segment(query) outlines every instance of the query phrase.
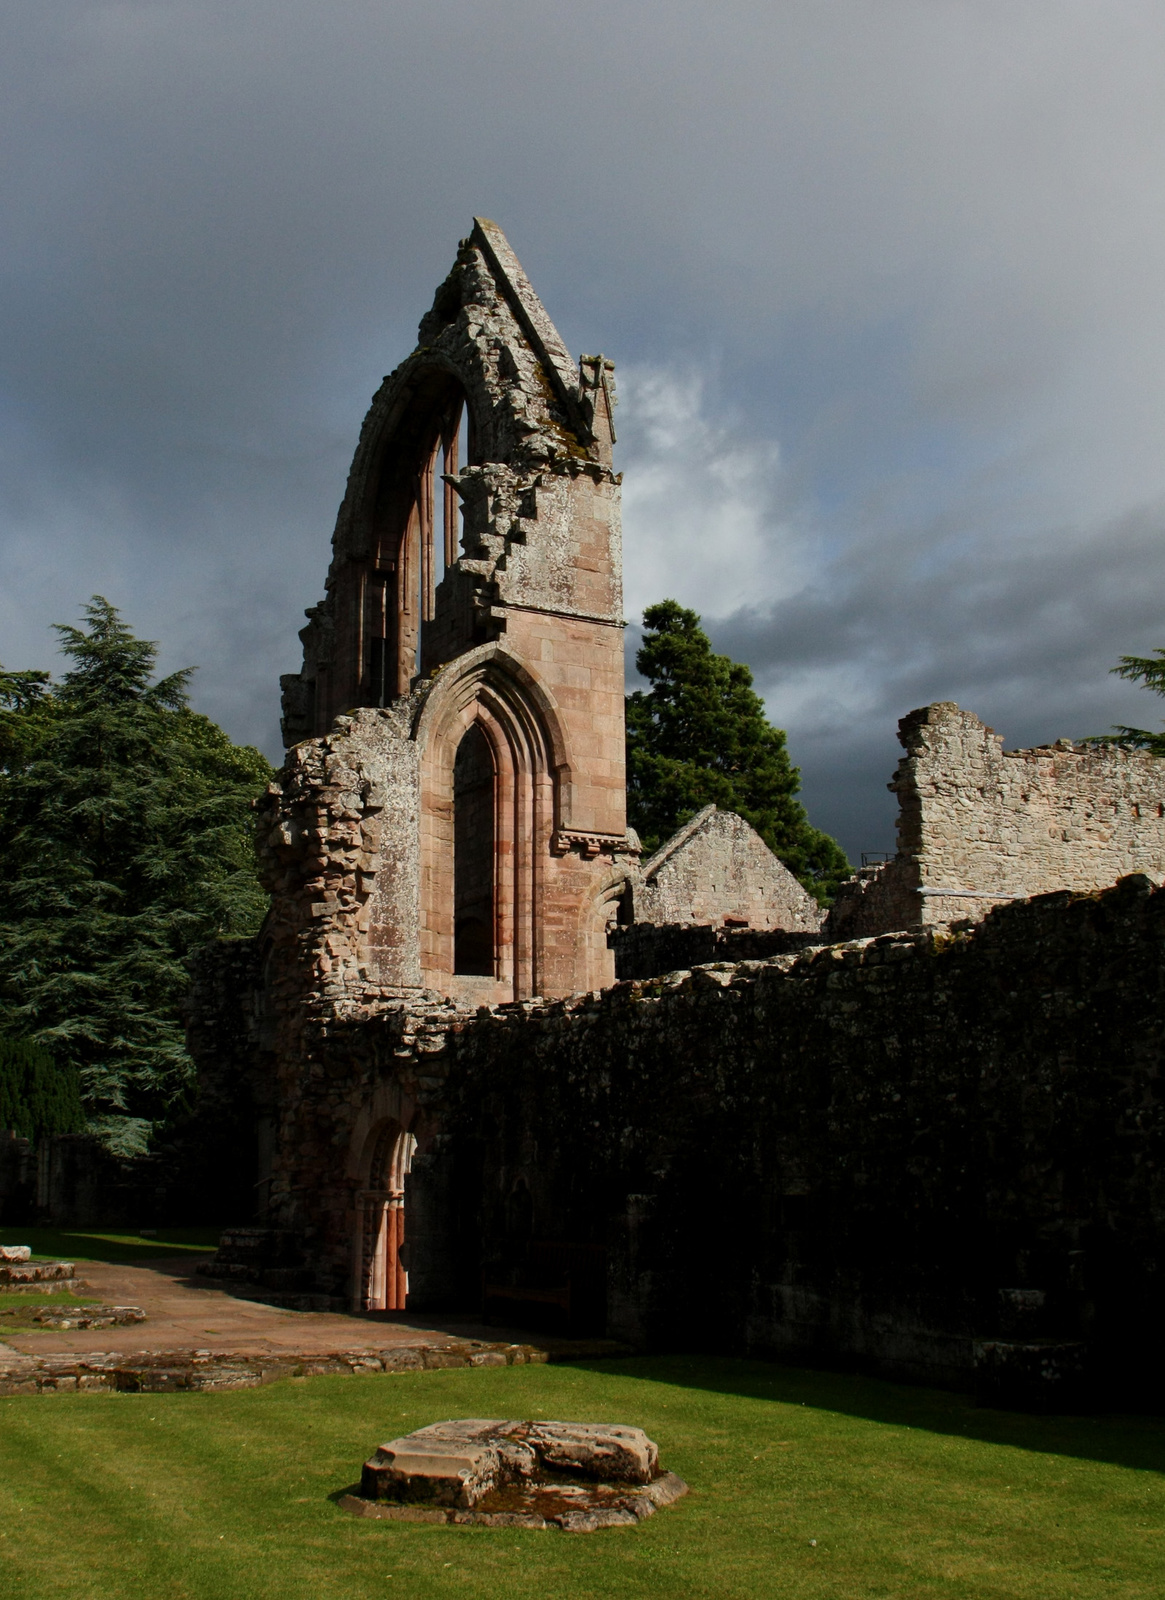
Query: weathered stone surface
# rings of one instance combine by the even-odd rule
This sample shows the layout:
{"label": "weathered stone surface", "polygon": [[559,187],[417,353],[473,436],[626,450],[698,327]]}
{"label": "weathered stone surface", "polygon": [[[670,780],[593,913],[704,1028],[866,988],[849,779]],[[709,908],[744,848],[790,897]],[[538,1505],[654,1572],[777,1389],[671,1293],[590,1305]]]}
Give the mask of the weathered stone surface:
{"label": "weathered stone surface", "polygon": [[730,925],[762,930],[816,933],[824,922],[824,912],[743,818],[710,805],[701,810],[631,876],[632,921],[651,925],[678,924]]}
{"label": "weathered stone surface", "polygon": [[641,1430],[630,1426],[488,1419],[460,1419],[434,1424],[381,1446],[363,1466],[361,1496],[348,1496],[340,1503],[359,1516],[398,1515],[410,1520],[472,1521],[491,1526],[559,1527],[568,1531],[592,1531],[599,1527],[633,1523],[681,1496],[687,1488],[675,1474],[659,1472],[657,1447]]}
{"label": "weathered stone surface", "polygon": [[546,1362],[547,1350],[527,1344],[501,1343],[491,1345],[478,1340],[451,1340],[447,1346],[392,1346],[382,1351],[365,1349],[327,1352],[313,1351],[271,1353],[178,1350],[133,1353],[117,1352],[28,1356],[0,1344],[0,1394],[61,1392],[63,1388],[136,1392],[196,1391],[251,1387],[289,1377],[380,1372],[388,1374],[473,1366],[480,1355],[489,1354],[510,1365]]}
{"label": "weathered stone surface", "polygon": [[[313,1037],[314,1070],[288,1102],[284,1135],[287,1224],[313,1227],[312,1263],[321,1289],[341,1290],[353,1271],[353,1206],[334,1151],[359,1148],[371,1105],[411,1104],[425,1140],[410,1179],[409,1279],[438,1304],[473,1304],[483,1269],[500,1272],[514,1258],[516,1221],[535,1239],[582,1241],[602,1259],[595,1319],[635,1346],[667,1345],[679,1326],[693,1345],[782,1358],[852,1360],[890,1376],[972,1386],[975,1340],[1002,1336],[1003,1289],[1045,1293],[1047,1338],[1091,1340],[1091,1368],[1128,1387],[1120,1402],[1142,1405],[1159,1381],[1155,1331],[1165,1311],[1165,1203],[1157,1176],[1165,1159],[1165,891],[1135,876],[1097,896],[1056,895],[1004,906],[963,932],[930,931],[817,948],[765,962],[713,965],[562,1002],[497,1008],[471,1019],[432,1007],[333,1024]],[[710,1265],[714,1293],[692,1296],[693,1264]]]}
{"label": "weathered stone surface", "polygon": [[27,1246],[0,1246],[0,1263],[20,1263],[29,1262],[31,1255],[31,1248]]}
{"label": "weathered stone surface", "polygon": [[635,923],[616,927],[609,936],[618,980],[654,978],[704,965],[768,960],[775,956],[797,954],[826,941],[822,932],[787,931],[780,929],[756,929],[733,926],[719,927],[709,924],[661,924]]}
{"label": "weathered stone surface", "polygon": [[0,1261],[0,1289],[7,1293],[46,1294],[73,1292],[85,1286],[75,1277],[75,1264],[64,1262],[32,1261],[26,1256],[15,1260]]}
{"label": "weathered stone surface", "polygon": [[529,1425],[527,1440],[542,1463],[549,1467],[598,1479],[639,1484],[649,1484],[657,1473],[658,1449],[640,1428],[616,1425],[540,1422]]}
{"label": "weathered stone surface", "polygon": [[1085,1341],[1044,1339],[1008,1340],[976,1340],[974,1351],[976,1397],[984,1404],[1048,1412],[1073,1410],[1088,1400],[1089,1348]]}
{"label": "weathered stone surface", "polygon": [[34,1313],[33,1320],[44,1326],[63,1330],[82,1329],[130,1325],[147,1321],[146,1313],[140,1307],[124,1306],[97,1306],[45,1308]]}
{"label": "weathered stone surface", "polygon": [[1062,741],[1035,749],[1004,751],[1002,737],[951,701],[913,711],[899,723],[899,739],[906,752],[889,787],[899,795],[898,850],[893,861],[862,871],[839,891],[829,921],[829,937],[838,940],[980,919],[996,904],[1054,891],[1090,892],[1110,886],[1126,875],[1141,871],[1159,884],[1165,876],[1165,763],[1146,751]]}
{"label": "weathered stone surface", "polygon": [[373,1457],[363,1465],[362,1493],[366,1498],[423,1501],[429,1504],[469,1508],[498,1483],[502,1464],[490,1436],[505,1424],[473,1424],[479,1436],[469,1433],[451,1437],[437,1429],[427,1429],[421,1437],[405,1436],[378,1447]]}

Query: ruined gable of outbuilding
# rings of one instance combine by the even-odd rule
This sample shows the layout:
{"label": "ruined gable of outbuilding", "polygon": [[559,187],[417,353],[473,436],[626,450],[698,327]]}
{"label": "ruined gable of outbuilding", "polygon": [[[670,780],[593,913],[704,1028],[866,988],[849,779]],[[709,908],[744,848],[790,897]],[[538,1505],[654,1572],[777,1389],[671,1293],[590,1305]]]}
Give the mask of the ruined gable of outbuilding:
{"label": "ruined gable of outbuilding", "polygon": [[824,918],[820,907],[744,819],[709,804],[676,832],[640,869],[631,882],[635,922],[654,924],[694,924],[796,932],[817,932]]}

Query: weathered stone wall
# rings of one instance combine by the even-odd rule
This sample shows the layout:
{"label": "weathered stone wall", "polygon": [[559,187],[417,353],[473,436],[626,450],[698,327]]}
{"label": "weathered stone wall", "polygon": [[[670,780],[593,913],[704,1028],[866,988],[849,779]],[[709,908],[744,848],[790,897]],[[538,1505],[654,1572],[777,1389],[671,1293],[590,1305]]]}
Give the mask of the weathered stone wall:
{"label": "weathered stone wall", "polygon": [[1136,876],[1098,897],[1060,894],[1004,907],[960,934],[924,932],[684,973],[556,1003],[506,1006],[474,1018],[445,1007],[359,1009],[313,1022],[281,1069],[283,1117],[272,1190],[275,1219],[300,1231],[322,1292],[351,1293],[354,1206],[361,1179],[352,1155],[383,1116],[415,1131],[419,1145],[406,1195],[408,1263],[415,1307],[475,1303],[484,1266],[508,1258],[518,1191],[528,1196],[533,1236],[606,1249],[608,1331],[637,1342],[859,1363],[887,1373],[944,1383],[969,1380],[975,1339],[1002,1332],[1016,1303],[1032,1307],[1029,1334],[1089,1341],[1102,1370],[1118,1372],[1144,1395],[1154,1382],[1165,1270],[1165,891]]}
{"label": "weathered stone wall", "polygon": [[766,960],[774,956],[800,952],[812,945],[823,942],[820,933],[735,927],[719,927],[709,924],[635,924],[613,928],[608,938],[615,957],[616,976],[619,980],[656,977],[701,965]]}
{"label": "weathered stone wall", "polygon": [[657,925],[684,923],[720,925],[726,923],[764,929],[816,932],[825,918],[819,906],[765,844],[753,828],[739,816],[709,804],[674,834],[632,877],[633,922]]}
{"label": "weathered stone wall", "polygon": [[889,787],[900,796],[897,859],[861,874],[838,894],[829,926],[833,938],[847,938],[981,917],[993,904],[1061,889],[1085,892],[1109,886],[1128,873],[1143,872],[1159,883],[1165,875],[1165,762],[1144,751],[1059,741],[1054,746],[1004,752],[1002,738],[971,714],[946,701],[912,712],[899,723],[899,738],[906,752]]}

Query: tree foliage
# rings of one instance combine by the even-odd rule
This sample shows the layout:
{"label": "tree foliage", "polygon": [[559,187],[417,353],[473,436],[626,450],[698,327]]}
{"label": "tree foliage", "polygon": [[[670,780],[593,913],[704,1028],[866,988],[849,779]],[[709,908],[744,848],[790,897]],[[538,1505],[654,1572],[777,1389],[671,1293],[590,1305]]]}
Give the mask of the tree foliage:
{"label": "tree foliage", "polygon": [[814,896],[825,903],[852,868],[834,839],[811,826],[797,796],[801,775],[789,762],[785,733],[769,724],[748,667],[714,652],[696,613],[666,599],[644,611],[644,640],[635,667],[651,686],[627,696],[626,711],[629,818],[650,853],[709,802],[740,815],[753,826],[778,857]]}
{"label": "tree foliage", "polygon": [[108,601],[96,595],[84,611],[87,629],[57,625],[70,668],[57,683],[40,671],[0,672],[0,866],[6,893],[0,912],[0,1028],[35,1038],[62,1067],[76,1069],[87,1110],[115,1146],[140,1147],[143,1132],[180,1098],[192,1071],[183,1043],[179,1007],[189,980],[184,961],[190,949],[218,935],[252,932],[266,907],[254,870],[250,803],[272,771],[257,749],[234,746],[220,728],[186,704],[191,668],[152,683],[158,646],[135,638]]}
{"label": "tree foliage", "polygon": [[80,1097],[77,1073],[71,1069],[59,1067],[45,1049],[31,1040],[0,1037],[0,1130],[10,1129],[36,1144],[55,1134],[82,1131],[87,1123]]}
{"label": "tree foliage", "polygon": [[[1121,656],[1117,666],[1111,669],[1114,674],[1130,681],[1141,683],[1158,695],[1165,695],[1165,649],[1157,648],[1150,657]],[[1091,743],[1116,743],[1147,750],[1158,756],[1165,756],[1165,732],[1156,732],[1116,724],[1111,734],[1094,738]]]}

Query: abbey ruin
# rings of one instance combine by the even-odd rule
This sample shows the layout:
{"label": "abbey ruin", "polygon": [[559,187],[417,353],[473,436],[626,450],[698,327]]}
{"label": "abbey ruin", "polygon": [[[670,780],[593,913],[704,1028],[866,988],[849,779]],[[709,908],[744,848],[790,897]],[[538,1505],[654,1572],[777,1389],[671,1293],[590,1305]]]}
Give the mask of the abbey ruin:
{"label": "abbey ruin", "polygon": [[188,1032],[207,1104],[248,1127],[247,1207],[219,1250],[218,1271],[351,1311],[478,1308],[512,1320],[546,1316],[648,1347],[698,1347],[846,1362],[923,1380],[1066,1392],[1122,1351],[1124,1376],[1146,1383],[1165,1273],[1161,1075],[1165,890],[1165,766],[1143,752],[1066,744],[1012,753],[972,715],[941,703],[903,719],[898,855],[843,887],[829,918],[742,820],[707,807],[645,862],[625,814],[621,560],[614,364],[601,354],[572,360],[498,227],[479,218],[421,325],[418,346],[372,400],[337,523],[325,598],[308,613],[302,672],[283,680],[287,762],[259,808],[259,841],[272,907],[259,940],[215,945],[199,961]]}

